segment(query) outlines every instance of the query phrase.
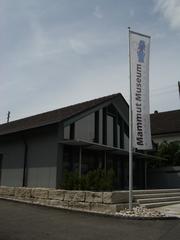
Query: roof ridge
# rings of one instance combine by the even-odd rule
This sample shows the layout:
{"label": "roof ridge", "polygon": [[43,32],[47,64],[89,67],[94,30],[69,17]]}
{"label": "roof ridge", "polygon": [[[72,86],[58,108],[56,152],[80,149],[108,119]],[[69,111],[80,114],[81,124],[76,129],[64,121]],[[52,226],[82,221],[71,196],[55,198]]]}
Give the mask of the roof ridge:
{"label": "roof ridge", "polygon": [[113,94],[98,98],[78,103],[64,107],[46,112],[19,119],[6,123],[0,125],[0,135],[3,135],[16,132],[25,130],[44,126],[53,124],[64,121],[76,115],[84,112],[95,107],[113,99],[119,96],[121,96],[122,100],[126,102],[127,103],[121,94],[122,93],[115,93],[117,94]]}
{"label": "roof ridge", "polygon": [[159,112],[158,111],[150,114],[151,115],[155,115],[167,113],[178,112],[180,111],[180,109],[174,109],[176,110],[171,110],[167,111]]}
{"label": "roof ridge", "polygon": [[114,94],[108,95],[101,97],[97,98],[99,97],[93,99],[87,100],[83,102],[79,102],[71,105],[66,106],[52,110],[46,111],[48,112],[43,112],[33,115],[32,115],[25,117],[21,118],[11,121],[8,123],[4,123],[0,124],[0,126],[5,125],[12,123],[14,123],[21,120],[25,120],[31,118],[37,117],[43,115],[51,113],[62,110],[73,107],[84,104],[103,99],[105,99],[106,102],[106,98],[108,99],[112,97],[116,97],[115,96],[120,94],[121,93],[116,93]]}

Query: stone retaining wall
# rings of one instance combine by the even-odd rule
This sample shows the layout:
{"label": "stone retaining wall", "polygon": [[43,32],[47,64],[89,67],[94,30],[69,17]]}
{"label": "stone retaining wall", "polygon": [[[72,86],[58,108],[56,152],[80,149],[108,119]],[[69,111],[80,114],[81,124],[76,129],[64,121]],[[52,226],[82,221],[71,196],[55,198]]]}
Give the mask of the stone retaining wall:
{"label": "stone retaining wall", "polygon": [[124,208],[128,207],[128,192],[126,191],[102,192],[82,191],[60,190],[44,188],[37,188],[15,187],[0,187],[0,198],[5,199],[24,202],[29,203],[55,207],[59,208],[72,209],[77,209],[87,211],[99,212],[108,213],[114,213],[119,211]]}

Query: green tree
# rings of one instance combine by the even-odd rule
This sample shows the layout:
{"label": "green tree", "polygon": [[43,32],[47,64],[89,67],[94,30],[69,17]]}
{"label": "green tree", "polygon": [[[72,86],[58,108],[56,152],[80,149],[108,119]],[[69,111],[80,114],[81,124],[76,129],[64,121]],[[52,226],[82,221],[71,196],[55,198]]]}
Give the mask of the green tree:
{"label": "green tree", "polygon": [[157,156],[161,157],[162,158],[167,159],[164,161],[162,161],[162,165],[169,166],[171,166],[180,165],[180,143],[178,142],[171,142],[169,143],[165,141],[158,146]]}

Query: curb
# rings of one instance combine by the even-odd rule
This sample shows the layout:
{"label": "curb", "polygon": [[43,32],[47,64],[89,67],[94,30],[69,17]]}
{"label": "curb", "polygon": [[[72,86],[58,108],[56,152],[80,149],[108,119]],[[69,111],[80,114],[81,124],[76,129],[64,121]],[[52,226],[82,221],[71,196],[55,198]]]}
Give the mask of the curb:
{"label": "curb", "polygon": [[38,207],[42,207],[46,208],[57,209],[66,211],[71,212],[75,212],[82,213],[90,215],[100,216],[104,217],[108,217],[120,219],[127,220],[175,220],[179,219],[178,217],[174,216],[155,217],[149,217],[131,216],[124,216],[112,213],[97,212],[72,208],[57,206],[53,206],[42,204],[34,203],[21,200],[16,199],[4,198],[0,197],[0,200],[8,201],[13,202],[17,202],[22,204],[26,204]]}

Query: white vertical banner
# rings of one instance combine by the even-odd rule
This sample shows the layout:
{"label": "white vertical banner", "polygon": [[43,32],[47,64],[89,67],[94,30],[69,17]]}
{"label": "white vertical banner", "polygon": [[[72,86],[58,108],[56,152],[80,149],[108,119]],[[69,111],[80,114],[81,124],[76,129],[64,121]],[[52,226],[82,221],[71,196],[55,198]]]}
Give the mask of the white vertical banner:
{"label": "white vertical banner", "polygon": [[130,60],[131,90],[132,112],[132,133],[133,137],[132,141],[133,147],[139,149],[139,150],[152,149],[151,132],[150,125],[149,102],[149,66],[150,44],[150,37],[145,35],[130,31],[129,38],[130,36]]}

